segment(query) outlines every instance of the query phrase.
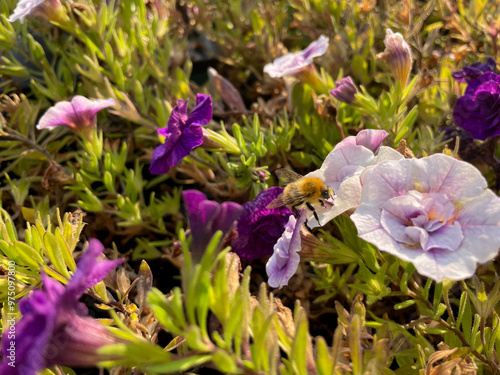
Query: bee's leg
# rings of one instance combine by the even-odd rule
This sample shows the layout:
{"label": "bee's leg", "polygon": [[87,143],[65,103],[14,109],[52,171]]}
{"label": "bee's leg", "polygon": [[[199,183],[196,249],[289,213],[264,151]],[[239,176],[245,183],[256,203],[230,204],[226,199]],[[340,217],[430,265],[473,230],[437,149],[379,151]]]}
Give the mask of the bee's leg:
{"label": "bee's leg", "polygon": [[320,199],[319,198],[319,202],[323,208],[324,207],[325,207],[324,201]]}
{"label": "bee's leg", "polygon": [[307,225],[308,221],[307,219],[306,219],[304,224],[307,230],[312,234],[313,234],[312,229]]}
{"label": "bee's leg", "polygon": [[307,207],[312,211],[315,218],[320,226],[321,226],[318,215],[317,214],[317,213],[312,205],[308,202],[306,202]]}
{"label": "bee's leg", "polygon": [[291,208],[296,217],[300,216],[298,209],[297,211],[297,206],[292,206]]}

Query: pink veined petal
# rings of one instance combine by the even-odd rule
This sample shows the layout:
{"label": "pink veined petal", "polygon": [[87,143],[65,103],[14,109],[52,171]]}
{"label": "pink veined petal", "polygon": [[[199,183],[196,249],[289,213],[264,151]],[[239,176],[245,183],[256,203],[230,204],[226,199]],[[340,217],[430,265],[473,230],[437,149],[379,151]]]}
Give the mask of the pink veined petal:
{"label": "pink veined petal", "polygon": [[54,106],[48,109],[45,113],[40,119],[36,127],[40,130],[43,129],[49,129],[54,128],[58,126],[66,126],[75,128],[77,126],[74,122],[74,111],[73,107],[70,102],[64,101],[63,102],[59,102]]}
{"label": "pink veined petal", "polygon": [[90,100],[83,96],[77,95],[71,101],[71,105],[73,106],[75,117],[76,115],[75,122],[78,123],[78,119],[82,123],[86,123],[91,121],[97,113],[103,109],[113,106],[116,104],[113,98],[106,99],[102,99]]}
{"label": "pink veined petal", "polygon": [[307,59],[313,60],[311,59],[315,57],[321,56],[326,53],[329,43],[329,38],[324,35],[322,35],[315,41],[311,42],[309,46],[301,52],[303,57]]}
{"label": "pink veined petal", "polygon": [[389,135],[385,130],[366,129],[359,132],[356,136],[356,144],[363,146],[367,148],[373,152],[376,152],[385,138]]}

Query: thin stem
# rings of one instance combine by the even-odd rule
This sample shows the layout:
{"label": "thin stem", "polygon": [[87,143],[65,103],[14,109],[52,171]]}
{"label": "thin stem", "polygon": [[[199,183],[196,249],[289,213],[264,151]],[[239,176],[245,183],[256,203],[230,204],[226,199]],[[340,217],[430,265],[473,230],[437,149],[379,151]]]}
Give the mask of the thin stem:
{"label": "thin stem", "polygon": [[1,140],[8,141],[15,141],[23,143],[27,145],[31,148],[36,150],[40,152],[47,157],[48,160],[54,160],[53,156],[46,150],[41,147],[34,142],[27,138],[24,138],[16,135],[8,134],[1,134],[0,137],[0,142]]}
{"label": "thin stem", "polygon": [[448,294],[449,290],[447,289],[445,294],[444,292],[443,296],[444,302],[446,306],[448,313],[454,325],[456,325],[456,320],[453,313],[449,299],[449,295]]}

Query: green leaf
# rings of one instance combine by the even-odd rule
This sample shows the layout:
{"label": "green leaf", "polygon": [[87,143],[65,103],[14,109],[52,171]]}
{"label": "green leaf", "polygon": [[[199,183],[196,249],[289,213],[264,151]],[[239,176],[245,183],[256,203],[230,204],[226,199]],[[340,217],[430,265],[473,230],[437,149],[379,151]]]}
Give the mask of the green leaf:
{"label": "green leaf", "polygon": [[45,263],[44,259],[37,253],[34,249],[22,242],[16,242],[10,245],[10,250],[16,252],[22,260],[22,263],[31,267],[35,270],[39,269],[39,264],[44,265]]}
{"label": "green leaf", "polygon": [[237,374],[242,372],[238,368],[236,364],[235,359],[226,352],[222,350],[216,350],[213,355],[212,360],[217,367],[224,373],[229,374]]}
{"label": "green leaf", "polygon": [[69,279],[70,275],[67,269],[62,252],[58,245],[57,241],[55,237],[52,233],[46,232],[43,238],[45,253],[52,263],[52,264],[57,271],[64,276]]}
{"label": "green leaf", "polygon": [[171,373],[184,372],[194,367],[199,366],[211,360],[213,356],[207,355],[193,355],[177,360],[169,362],[162,364],[147,366],[146,370],[161,373]]}

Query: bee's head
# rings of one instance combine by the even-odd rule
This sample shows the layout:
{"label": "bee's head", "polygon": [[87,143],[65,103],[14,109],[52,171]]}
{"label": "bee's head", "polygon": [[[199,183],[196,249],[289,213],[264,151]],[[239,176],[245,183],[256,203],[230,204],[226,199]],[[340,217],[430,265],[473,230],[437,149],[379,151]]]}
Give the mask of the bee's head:
{"label": "bee's head", "polygon": [[328,199],[334,195],[333,189],[331,187],[325,186],[324,187],[321,192],[321,194],[324,199]]}

